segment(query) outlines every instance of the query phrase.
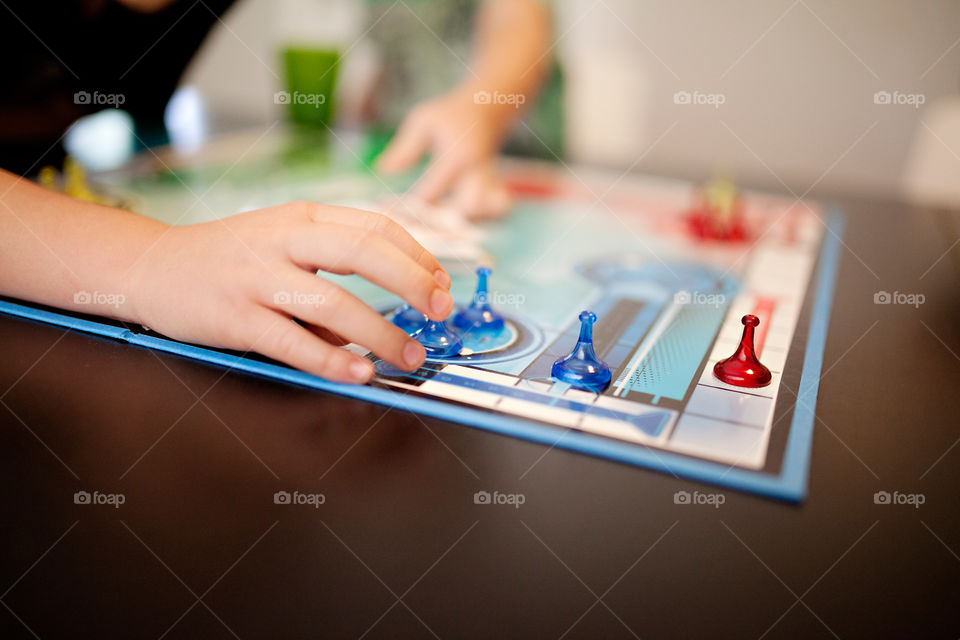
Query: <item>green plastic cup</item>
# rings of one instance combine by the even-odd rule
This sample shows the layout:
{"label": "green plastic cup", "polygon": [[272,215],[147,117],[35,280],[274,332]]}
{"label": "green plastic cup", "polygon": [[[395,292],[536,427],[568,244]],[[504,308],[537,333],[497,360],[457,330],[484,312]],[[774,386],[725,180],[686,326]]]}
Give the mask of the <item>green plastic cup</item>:
{"label": "green plastic cup", "polygon": [[336,50],[298,46],[284,48],[283,54],[287,83],[287,91],[277,94],[277,102],[288,104],[291,120],[298,124],[320,127],[328,126],[331,122],[334,110],[333,101],[340,55]]}

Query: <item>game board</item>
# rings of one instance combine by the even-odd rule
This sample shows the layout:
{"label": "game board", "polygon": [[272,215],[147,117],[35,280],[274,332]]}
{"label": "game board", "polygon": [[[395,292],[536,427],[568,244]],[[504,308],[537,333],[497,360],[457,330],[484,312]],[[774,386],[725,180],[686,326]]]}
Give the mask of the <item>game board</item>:
{"label": "game board", "polygon": [[[494,338],[466,338],[462,355],[431,359],[416,373],[401,372],[355,345],[347,347],[373,359],[377,373],[373,383],[362,387],[334,384],[265,360],[178,343],[145,331],[8,301],[0,303],[1,311],[68,326],[266,376],[358,397],[522,438],[708,482],[795,501],[805,496],[818,384],[843,217],[814,203],[755,193],[743,194],[745,238],[729,242],[702,240],[689,232],[690,183],[544,164],[509,162],[505,173],[518,201],[513,213],[499,222],[469,223],[454,212],[396,199],[404,184],[387,183],[355,161],[295,158],[275,150],[233,168],[213,164],[124,178],[112,185],[144,213],[171,222],[198,221],[300,198],[383,211],[405,225],[449,269],[458,306],[471,302],[478,264],[492,267],[488,300],[506,318],[506,329]],[[578,314],[586,308],[596,313],[595,348],[613,372],[612,383],[601,394],[583,391],[551,379],[551,364],[574,346],[579,328]],[[750,390],[723,383],[713,375],[713,364],[736,350],[747,312],[760,317],[756,350],[774,376],[770,386]],[[401,301],[354,276],[335,279],[389,317]]]}

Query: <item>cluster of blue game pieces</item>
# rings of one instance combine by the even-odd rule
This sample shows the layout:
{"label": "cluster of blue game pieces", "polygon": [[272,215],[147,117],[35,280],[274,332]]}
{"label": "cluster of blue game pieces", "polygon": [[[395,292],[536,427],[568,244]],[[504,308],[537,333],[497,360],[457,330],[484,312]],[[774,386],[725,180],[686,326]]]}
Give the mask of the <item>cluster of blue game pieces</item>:
{"label": "cluster of blue game pieces", "polygon": [[[505,329],[505,319],[489,304],[488,279],[492,271],[486,267],[479,267],[477,271],[478,281],[475,294],[471,303],[456,312],[448,325],[446,321],[434,321],[418,310],[406,304],[395,311],[392,322],[423,345],[429,358],[450,358],[460,355],[463,348],[463,335],[497,334]],[[573,387],[598,392],[606,388],[611,380],[611,369],[596,355],[593,345],[593,325],[598,318],[591,311],[583,311],[579,317],[581,327],[578,341],[571,353],[555,362],[552,368],[552,377]]]}

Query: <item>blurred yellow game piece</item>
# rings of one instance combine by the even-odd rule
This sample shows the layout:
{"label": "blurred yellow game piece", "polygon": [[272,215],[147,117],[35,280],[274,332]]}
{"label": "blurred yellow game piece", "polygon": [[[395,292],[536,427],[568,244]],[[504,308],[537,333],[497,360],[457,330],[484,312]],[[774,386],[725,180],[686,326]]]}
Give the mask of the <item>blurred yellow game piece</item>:
{"label": "blurred yellow game piece", "polygon": [[49,166],[43,166],[38,173],[37,182],[43,187],[55,191],[59,191],[59,174],[55,167]]}
{"label": "blurred yellow game piece", "polygon": [[81,164],[68,155],[63,162],[63,171],[62,175],[55,167],[48,166],[41,168],[37,175],[37,184],[46,189],[67,195],[78,199],[123,209],[133,209],[129,203],[105,193],[96,191],[87,181],[87,175]]}
{"label": "blurred yellow game piece", "polygon": [[731,216],[735,206],[737,197],[737,192],[736,188],[731,180],[724,178],[714,178],[706,183],[704,188],[709,209],[722,220],[728,220]]}
{"label": "blurred yellow game piece", "polygon": [[742,217],[742,202],[738,191],[732,180],[718,177],[710,180],[695,190],[693,207],[689,213],[687,219],[690,230],[694,235],[702,239],[726,241],[740,241],[746,237]]}
{"label": "blurred yellow game piece", "polygon": [[83,200],[93,202],[99,202],[98,198],[90,189],[87,183],[85,173],[83,167],[68,155],[64,162],[64,194]]}
{"label": "blurred yellow game piece", "polygon": [[129,201],[102,191],[95,190],[87,181],[85,169],[78,162],[68,155],[65,160],[62,175],[54,166],[44,166],[38,172],[36,180],[39,185],[49,190],[65,194],[75,198],[99,204],[131,210],[134,208],[133,204]]}

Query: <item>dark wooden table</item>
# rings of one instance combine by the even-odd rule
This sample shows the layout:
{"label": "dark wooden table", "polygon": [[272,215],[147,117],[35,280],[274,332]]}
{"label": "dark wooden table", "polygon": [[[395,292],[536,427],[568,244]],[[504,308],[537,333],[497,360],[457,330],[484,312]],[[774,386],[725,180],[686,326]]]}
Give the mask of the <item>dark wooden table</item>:
{"label": "dark wooden table", "polygon": [[[224,371],[201,364],[10,318],[0,318],[0,471],[3,530],[0,561],[0,637],[209,638],[347,637],[531,638],[860,637],[956,638],[960,633],[960,279],[956,217],[883,203],[847,202],[849,218],[818,403],[809,498],[800,507],[726,490],[720,508],[673,504],[675,491],[719,489],[402,412]],[[473,495],[481,490],[523,494],[523,506],[475,505]],[[923,305],[875,305],[875,292],[923,293]],[[274,504],[277,491],[324,495],[323,505]],[[877,491],[922,496],[923,504],[874,504]],[[102,500],[122,493],[124,504],[74,504],[78,490]]]}

